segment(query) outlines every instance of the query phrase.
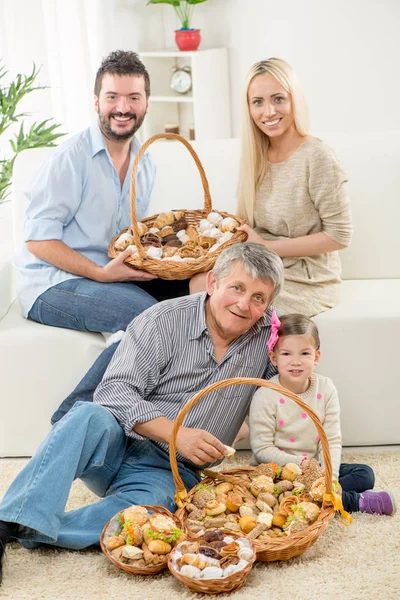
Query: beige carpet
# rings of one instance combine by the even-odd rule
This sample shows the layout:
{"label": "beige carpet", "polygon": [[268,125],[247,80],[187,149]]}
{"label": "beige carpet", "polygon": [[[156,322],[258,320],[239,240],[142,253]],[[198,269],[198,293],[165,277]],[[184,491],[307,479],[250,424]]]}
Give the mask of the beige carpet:
{"label": "beige carpet", "polygon": [[[355,513],[352,527],[344,527],[336,518],[312,548],[300,557],[281,563],[256,563],[243,589],[218,598],[233,598],[237,600],[368,600],[400,600],[400,510],[394,517],[383,517]],[[51,549],[25,550],[17,544],[11,544],[7,553],[3,585],[0,589],[0,597],[12,600],[138,600],[185,600],[207,597],[191,593],[167,571],[153,578],[128,576],[110,564],[100,551],[92,550],[77,552]],[[342,462],[363,462],[371,465],[376,473],[376,488],[390,487],[400,501],[400,450],[377,453],[344,453]],[[25,461],[2,459],[0,463],[0,498]],[[92,502],[96,499],[79,481],[73,487],[68,506],[69,510]],[[240,452],[235,461],[224,461],[225,468],[248,463],[248,452]]]}

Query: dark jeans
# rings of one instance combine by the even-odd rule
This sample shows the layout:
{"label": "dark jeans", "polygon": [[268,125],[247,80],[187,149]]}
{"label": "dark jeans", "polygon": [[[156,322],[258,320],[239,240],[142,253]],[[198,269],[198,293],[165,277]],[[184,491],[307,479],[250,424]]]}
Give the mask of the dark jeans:
{"label": "dark jeans", "polygon": [[342,497],[344,509],[349,512],[357,512],[359,509],[359,497],[361,493],[374,487],[375,477],[373,470],[368,465],[358,464],[341,464],[339,472],[339,482],[342,488]]}
{"label": "dark jeans", "polygon": [[[189,294],[189,280],[171,281],[158,279],[141,283],[100,283],[84,278],[73,278],[50,288],[36,300],[29,314],[29,318],[42,324],[85,331],[114,333],[120,330],[124,331],[133,318],[157,302]],[[53,425],[78,401],[92,401],[94,391],[99,383],[118,345],[116,342],[104,350],[72,393],[64,400],[51,419]]]}

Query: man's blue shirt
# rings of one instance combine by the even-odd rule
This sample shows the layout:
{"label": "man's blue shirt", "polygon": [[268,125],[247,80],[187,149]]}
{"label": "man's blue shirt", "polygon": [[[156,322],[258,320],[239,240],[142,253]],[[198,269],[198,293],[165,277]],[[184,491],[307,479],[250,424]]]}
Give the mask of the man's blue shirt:
{"label": "man's blue shirt", "polygon": [[[75,276],[43,261],[28,251],[25,241],[33,240],[59,240],[100,266],[104,266],[109,260],[107,252],[109,242],[121,230],[130,225],[130,177],[133,161],[140,147],[140,143],[136,138],[132,138],[130,164],[122,189],[118,174],[112,162],[99,127],[96,122],[91,127],[61,144],[39,170],[26,193],[29,201],[25,219],[23,248],[16,255],[14,263],[17,270],[17,292],[25,318],[38,297],[49,288]],[[137,219],[141,220],[146,214],[155,179],[155,167],[149,153],[145,152],[141,159],[137,173],[136,184],[137,195],[136,204]]]}

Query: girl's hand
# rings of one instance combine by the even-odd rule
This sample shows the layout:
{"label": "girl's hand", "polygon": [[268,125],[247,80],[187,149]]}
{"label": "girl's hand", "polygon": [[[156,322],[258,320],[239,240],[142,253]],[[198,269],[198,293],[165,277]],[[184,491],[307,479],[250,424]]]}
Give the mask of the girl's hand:
{"label": "girl's hand", "polygon": [[249,226],[249,225],[245,224],[237,228],[238,231],[243,231],[247,233],[248,237],[246,241],[252,243],[257,243],[262,244],[267,247],[269,247],[268,246],[265,240],[258,234]]}

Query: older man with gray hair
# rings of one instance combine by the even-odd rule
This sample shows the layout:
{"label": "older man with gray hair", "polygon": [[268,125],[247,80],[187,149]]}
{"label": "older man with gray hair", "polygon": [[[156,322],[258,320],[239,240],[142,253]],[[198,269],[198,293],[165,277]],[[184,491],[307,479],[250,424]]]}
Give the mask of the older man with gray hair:
{"label": "older man with gray hair", "polygon": [[[168,447],[174,421],[179,411],[195,393],[214,382],[233,377],[253,377],[270,378],[276,371],[269,361],[267,347],[271,326],[271,304],[283,284],[283,267],[280,258],[261,244],[235,244],[224,250],[207,276],[206,292],[162,302],[149,308],[131,322],[94,396],[94,403],[78,402],[53,428],[36,454],[13,482],[0,505],[0,552],[11,537],[17,538],[25,547],[35,547],[43,543],[67,548],[78,549],[97,544],[104,524],[117,512],[133,504],[162,505],[174,510],[175,489],[169,462]],[[201,469],[221,461],[227,453],[226,445],[232,444],[245,418],[255,387],[247,385],[236,385],[217,390],[207,395],[190,411],[177,435],[177,457],[180,474],[188,490],[200,480]],[[71,512],[64,512],[72,481],[78,477],[103,500]]]}

